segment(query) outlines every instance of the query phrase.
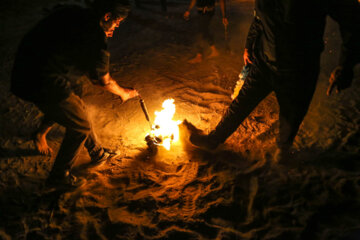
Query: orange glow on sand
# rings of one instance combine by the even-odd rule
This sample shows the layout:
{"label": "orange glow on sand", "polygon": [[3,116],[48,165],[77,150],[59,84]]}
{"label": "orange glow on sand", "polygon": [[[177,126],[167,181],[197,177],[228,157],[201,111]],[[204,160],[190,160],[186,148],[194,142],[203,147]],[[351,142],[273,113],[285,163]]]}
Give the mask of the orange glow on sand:
{"label": "orange glow on sand", "polygon": [[162,145],[165,149],[170,150],[171,144],[177,142],[179,139],[179,124],[181,124],[180,120],[174,121],[173,117],[175,113],[175,108],[174,99],[168,99],[163,102],[161,111],[155,111],[155,119],[151,131],[148,135],[157,139],[161,139],[157,143],[157,145]]}

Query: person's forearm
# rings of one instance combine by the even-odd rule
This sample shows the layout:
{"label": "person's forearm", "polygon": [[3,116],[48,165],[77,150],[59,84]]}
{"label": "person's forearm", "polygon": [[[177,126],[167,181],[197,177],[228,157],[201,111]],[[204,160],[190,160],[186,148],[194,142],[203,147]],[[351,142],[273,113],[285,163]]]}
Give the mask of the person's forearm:
{"label": "person's forearm", "polygon": [[118,85],[115,80],[110,80],[108,85],[102,86],[102,88],[116,95],[120,96],[120,97],[124,102],[127,98],[128,100],[128,95],[129,95],[127,91],[125,91],[125,89]]}
{"label": "person's forearm", "polygon": [[126,91],[123,87],[119,86],[115,80],[111,77],[109,73],[107,73],[102,79],[102,85],[100,85],[100,87],[116,95],[120,96],[120,97],[123,101],[127,101],[125,100],[128,99],[128,91]]}
{"label": "person's forearm", "polygon": [[223,19],[224,18],[226,18],[226,2],[225,1],[227,0],[220,0],[220,6]]}

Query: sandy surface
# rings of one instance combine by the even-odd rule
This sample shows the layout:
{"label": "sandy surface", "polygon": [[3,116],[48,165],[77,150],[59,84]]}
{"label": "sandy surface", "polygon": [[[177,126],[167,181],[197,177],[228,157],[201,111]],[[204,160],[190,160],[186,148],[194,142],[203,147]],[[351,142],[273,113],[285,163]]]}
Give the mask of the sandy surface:
{"label": "sandy surface", "polygon": [[[360,96],[360,72],[358,67],[352,89],[328,98],[325,93],[329,74],[336,65],[340,42],[337,27],[330,19],[325,35],[326,49],[322,57],[322,69],[313,102],[296,139],[293,159],[280,168],[270,169],[265,165],[274,154],[275,137],[278,131],[278,107],[274,94],[265,99],[231,137],[216,151],[211,153],[199,150],[189,145],[187,128],[181,127],[181,141],[169,151],[160,148],[156,154],[149,154],[144,138],[149,128],[138,101],[131,100],[123,104],[114,96],[96,88],[82,78],[81,90],[96,132],[104,146],[118,150],[120,158],[97,168],[83,168],[81,164],[90,160],[85,150],[80,154],[78,165],[78,174],[86,179],[86,185],[72,191],[42,192],[42,185],[55,158],[38,155],[30,138],[41,121],[42,114],[33,104],[22,101],[9,92],[10,73],[17,46],[21,38],[41,17],[48,2],[41,0],[30,1],[19,0],[15,1],[2,1],[0,19],[0,132],[0,239],[360,239]],[[252,16],[252,1],[231,1],[228,7],[230,24],[228,45],[231,51],[227,51],[219,10],[211,24],[221,56],[193,66],[186,62],[194,55],[195,11],[189,23],[180,18],[187,5],[187,1],[169,1],[167,14],[162,13],[158,1],[144,1],[143,9],[134,9],[132,15],[119,29],[109,43],[112,75],[121,85],[135,87],[141,94],[152,118],[165,99],[175,98],[176,112],[174,119],[189,121],[207,133],[215,126],[231,101],[230,95],[242,65],[242,54],[246,36]],[[49,145],[57,152],[64,134],[64,128],[57,125],[49,134]]]}

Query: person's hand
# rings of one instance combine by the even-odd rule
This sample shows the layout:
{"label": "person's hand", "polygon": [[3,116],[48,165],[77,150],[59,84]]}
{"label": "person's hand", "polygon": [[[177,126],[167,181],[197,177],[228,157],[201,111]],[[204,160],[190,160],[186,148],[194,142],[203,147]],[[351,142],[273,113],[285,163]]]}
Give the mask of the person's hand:
{"label": "person's hand", "polygon": [[137,92],[138,91],[132,88],[123,88],[125,93],[121,97],[123,101],[124,102],[132,98],[139,96],[139,93]]}
{"label": "person's hand", "polygon": [[250,56],[249,52],[247,48],[245,48],[243,57],[245,65],[252,64],[253,64],[253,63]]}
{"label": "person's hand", "polygon": [[327,91],[327,95],[330,96],[334,89],[335,89],[336,94],[347,88],[351,86],[352,81],[353,77],[353,69],[350,67],[337,66],[333,71],[329,79],[329,85]]}
{"label": "person's hand", "polygon": [[227,27],[229,23],[227,18],[225,17],[223,17],[222,20],[222,22],[225,28]]}
{"label": "person's hand", "polygon": [[183,16],[183,17],[187,22],[190,18],[190,11],[185,11],[184,15]]}

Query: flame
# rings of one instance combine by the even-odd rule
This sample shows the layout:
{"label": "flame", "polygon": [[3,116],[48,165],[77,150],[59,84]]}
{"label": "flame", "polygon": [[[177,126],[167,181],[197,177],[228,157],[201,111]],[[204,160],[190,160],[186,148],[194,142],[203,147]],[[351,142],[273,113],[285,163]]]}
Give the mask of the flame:
{"label": "flame", "polygon": [[175,113],[175,108],[174,99],[168,99],[163,102],[162,107],[163,109],[159,112],[155,110],[155,118],[150,135],[162,140],[157,144],[164,146],[168,150],[170,150],[170,147],[173,142],[177,142],[179,139],[179,129],[178,125],[182,122],[180,121],[175,121],[172,119]]}

